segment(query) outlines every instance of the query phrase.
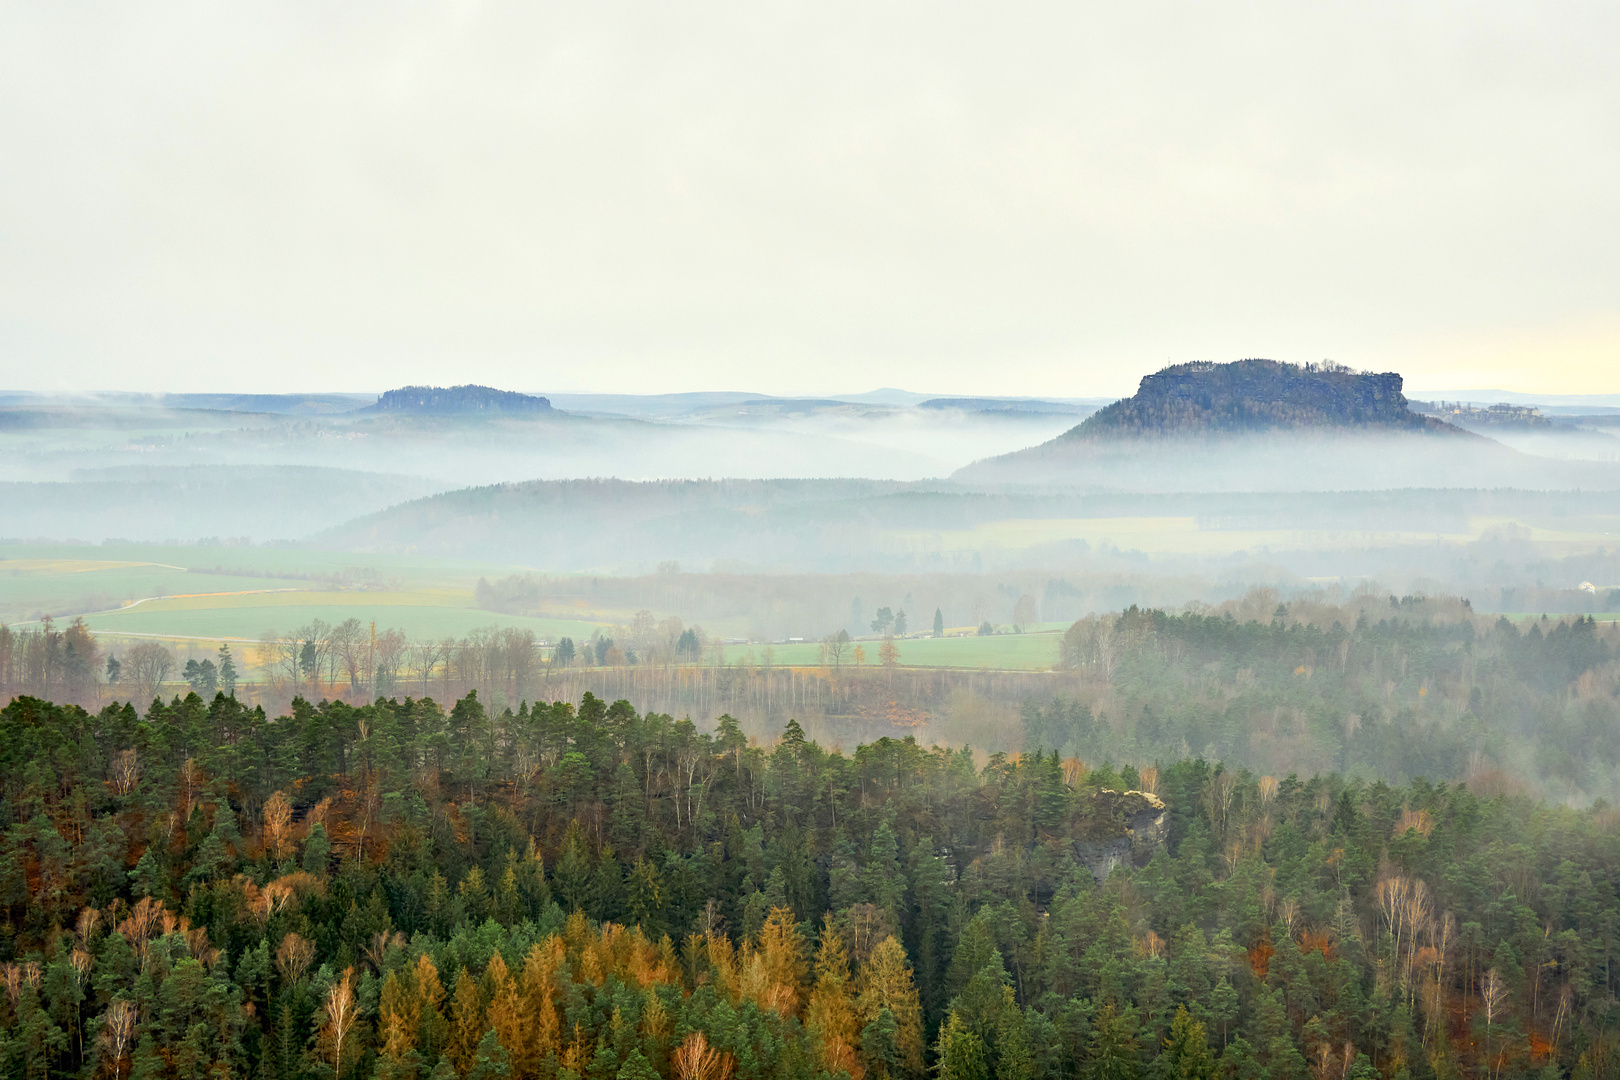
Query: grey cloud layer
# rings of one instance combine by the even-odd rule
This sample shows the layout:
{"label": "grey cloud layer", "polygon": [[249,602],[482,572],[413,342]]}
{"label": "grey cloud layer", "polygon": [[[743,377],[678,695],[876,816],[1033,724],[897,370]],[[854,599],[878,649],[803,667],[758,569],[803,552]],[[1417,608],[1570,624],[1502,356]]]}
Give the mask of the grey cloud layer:
{"label": "grey cloud layer", "polygon": [[361,388],[471,378],[512,387],[665,390],[744,385],[771,393],[882,383],[947,392],[1122,393],[1163,361],[1259,354],[1382,365],[1426,340],[1615,316],[1620,76],[1612,62],[1619,18],[1611,5],[1154,5],[536,5],[344,5],[6,6],[0,18],[0,383],[37,387]]}

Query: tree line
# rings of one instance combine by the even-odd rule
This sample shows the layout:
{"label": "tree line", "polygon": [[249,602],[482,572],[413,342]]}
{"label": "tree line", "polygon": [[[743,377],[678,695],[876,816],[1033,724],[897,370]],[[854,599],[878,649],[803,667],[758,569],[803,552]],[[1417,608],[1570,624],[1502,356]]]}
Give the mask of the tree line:
{"label": "tree line", "polygon": [[1014,750],[1024,746],[1020,715],[1028,701],[1068,701],[1043,738],[1064,756],[1137,763],[1199,756],[1270,774],[1329,772],[1404,782],[1418,775],[1483,783],[1527,783],[1533,792],[1578,801],[1620,796],[1620,628],[1586,616],[1520,621],[1475,614],[1465,601],[1446,598],[1361,596],[1339,605],[1259,591],[1223,608],[1138,609],[1080,619],[1063,635],[1055,671],[1020,673],[908,667],[905,642],[859,642],[837,633],[821,641],[818,662],[779,664],[770,646],[723,646],[698,627],[643,612],[628,625],[548,647],[527,629],[488,627],[460,637],[417,639],[353,619],[322,623],[182,661],[157,640],[106,648],[80,623],[0,630],[0,701],[18,692],[97,708],[110,697],[143,701],[185,687],[208,699],[217,689],[281,713],[296,699],[341,698],[354,706],[384,695],[453,701],[473,691],[497,711],[525,700],[579,700],[585,692],[708,723],[728,713],[750,734],[768,739],[792,716],[815,738],[848,746],[890,735]]}

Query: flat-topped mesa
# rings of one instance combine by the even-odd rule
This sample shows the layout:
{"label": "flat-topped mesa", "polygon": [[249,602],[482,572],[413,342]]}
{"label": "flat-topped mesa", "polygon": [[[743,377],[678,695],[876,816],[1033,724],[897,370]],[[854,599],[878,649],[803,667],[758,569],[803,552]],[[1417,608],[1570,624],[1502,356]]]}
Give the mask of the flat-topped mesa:
{"label": "flat-topped mesa", "polygon": [[524,416],[553,412],[548,398],[469,384],[445,388],[420,386],[409,386],[388,391],[380,396],[375,404],[358,410],[363,413],[428,416],[504,415]]}
{"label": "flat-topped mesa", "polygon": [[1245,359],[1230,363],[1201,362],[1176,365],[1143,377],[1136,394],[1104,408],[1060,438],[1064,440],[1097,441],[1125,438],[1321,429],[1369,429],[1415,431],[1456,431],[1440,420],[1410,411],[1402,391],[1403,377],[1396,373],[1363,373],[1333,363],[1297,365],[1264,359]]}

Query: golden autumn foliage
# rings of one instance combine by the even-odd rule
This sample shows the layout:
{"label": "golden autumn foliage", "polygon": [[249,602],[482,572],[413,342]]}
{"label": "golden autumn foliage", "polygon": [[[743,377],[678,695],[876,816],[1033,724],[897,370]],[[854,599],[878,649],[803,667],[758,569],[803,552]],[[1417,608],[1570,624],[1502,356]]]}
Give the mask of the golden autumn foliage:
{"label": "golden autumn foliage", "polygon": [[798,1014],[802,998],[807,968],[804,956],[804,943],[793,914],[788,908],[773,907],[761,929],[757,944],[752,948],[745,946],[741,960],[741,993],[763,1009],[770,1009],[785,1017]]}
{"label": "golden autumn foliage", "polygon": [[469,970],[463,968],[457,982],[451,1008],[451,1039],[448,1051],[453,1063],[464,1074],[471,1068],[478,1044],[485,1030],[483,1001],[477,981]]}
{"label": "golden autumn foliage", "polygon": [[487,1026],[495,1031],[499,1040],[514,1061],[526,1061],[529,1056],[527,1044],[532,1030],[517,979],[510,974],[502,956],[497,951],[483,974],[489,1001]]}
{"label": "golden autumn foliage", "polygon": [[805,1018],[818,1064],[828,1073],[845,1072],[853,1080],[862,1080],[865,1071],[856,1050],[860,1028],[853,999],[848,957],[841,938],[827,915],[815,962],[816,982],[810,996]]}
{"label": "golden autumn foliage", "polygon": [[379,1037],[381,1054],[395,1062],[400,1062],[416,1046],[421,1015],[421,999],[414,985],[415,980],[408,974],[403,977],[391,970],[384,980],[379,1001]]}
{"label": "golden autumn foliage", "polygon": [[905,1071],[919,1076],[923,1069],[923,1042],[921,1009],[910,963],[900,942],[891,935],[879,943],[861,969],[857,981],[859,989],[855,1005],[863,1025],[877,1018],[884,1009],[888,1010],[897,1025],[897,1044],[901,1057],[900,1064]]}

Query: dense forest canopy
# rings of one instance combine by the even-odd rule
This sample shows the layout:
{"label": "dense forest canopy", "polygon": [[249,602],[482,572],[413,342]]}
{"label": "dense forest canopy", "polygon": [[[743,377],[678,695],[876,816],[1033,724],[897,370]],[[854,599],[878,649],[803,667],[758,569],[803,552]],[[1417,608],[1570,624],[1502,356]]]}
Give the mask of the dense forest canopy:
{"label": "dense forest canopy", "polygon": [[886,738],[844,754],[809,741],[794,721],[764,745],[724,716],[714,730],[594,697],[492,712],[472,693],[445,710],[430,699],[304,702],[276,718],[221,693],[89,711],[25,697],[0,710],[0,903],[5,907],[0,1042],[6,1076],[502,1077],[716,1080],[726,1077],[1050,1080],[1072,1076],[1397,1077],[1614,1075],[1620,853],[1612,809],[1572,810],[1420,779],[1399,787],[1338,777],[1257,776],[1197,758],[1122,769],[1039,749],[1073,708],[1061,701],[1028,710],[1030,753],[992,756]]}

